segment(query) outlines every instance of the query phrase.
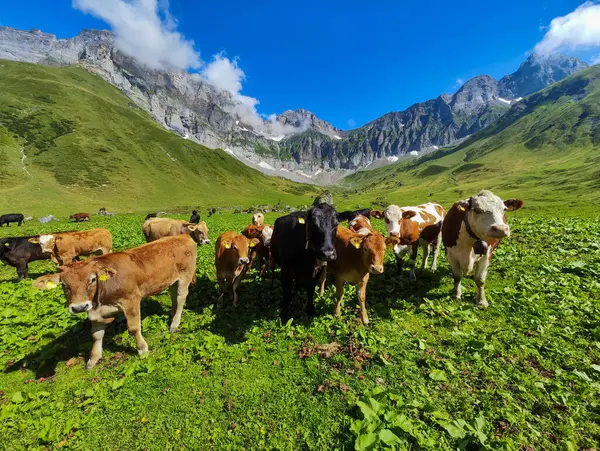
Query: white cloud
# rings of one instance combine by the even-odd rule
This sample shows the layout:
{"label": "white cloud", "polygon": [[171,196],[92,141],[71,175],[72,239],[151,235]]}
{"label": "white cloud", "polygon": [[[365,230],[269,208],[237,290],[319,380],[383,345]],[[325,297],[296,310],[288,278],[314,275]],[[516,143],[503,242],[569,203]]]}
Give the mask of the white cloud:
{"label": "white cloud", "polygon": [[177,23],[168,10],[169,0],[134,0],[130,1],[120,0],[73,0],[73,6],[85,13],[90,14],[103,20],[109,24],[115,34],[115,47],[138,60],[151,68],[158,69],[176,68],[181,69],[192,69],[199,68],[201,64],[199,53],[195,50],[193,41],[187,40],[183,35],[176,31]]}
{"label": "white cloud", "polygon": [[600,64],[600,54],[597,55],[591,59],[591,64],[593,65]]}
{"label": "white cloud", "polygon": [[600,5],[596,2],[588,1],[577,8],[572,12],[564,16],[554,18],[551,22],[548,30],[541,41],[535,47],[535,51],[542,54],[546,54],[565,49],[572,50],[600,47]]}

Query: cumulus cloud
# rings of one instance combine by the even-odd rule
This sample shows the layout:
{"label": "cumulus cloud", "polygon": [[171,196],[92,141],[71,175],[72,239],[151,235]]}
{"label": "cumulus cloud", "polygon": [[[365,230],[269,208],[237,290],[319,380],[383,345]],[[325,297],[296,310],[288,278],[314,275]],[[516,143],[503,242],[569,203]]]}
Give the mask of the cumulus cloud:
{"label": "cumulus cloud", "polygon": [[73,0],[73,6],[85,13],[90,14],[103,20],[109,24],[115,34],[115,47],[153,69],[195,69],[201,66],[200,54],[195,50],[193,41],[187,40],[183,35],[176,31],[177,23],[170,13],[168,0]]}
{"label": "cumulus cloud", "polygon": [[595,1],[587,1],[570,13],[564,16],[554,18],[551,22],[548,29],[543,38],[535,47],[536,52],[542,54],[547,54],[561,50],[590,49],[588,48],[600,47],[600,4]]}

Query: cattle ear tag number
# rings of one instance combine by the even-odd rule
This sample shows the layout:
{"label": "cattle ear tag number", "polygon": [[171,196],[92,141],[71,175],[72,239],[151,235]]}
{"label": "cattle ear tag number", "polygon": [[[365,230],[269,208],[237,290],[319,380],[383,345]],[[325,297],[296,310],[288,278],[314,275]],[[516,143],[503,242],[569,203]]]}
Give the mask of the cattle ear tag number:
{"label": "cattle ear tag number", "polygon": [[305,224],[305,219],[301,217],[299,219],[298,217],[298,222],[301,224]]}
{"label": "cattle ear tag number", "polygon": [[255,247],[256,243],[252,241],[251,241],[249,245],[249,247]]}
{"label": "cattle ear tag number", "polygon": [[226,249],[230,249],[231,247],[231,243],[229,241],[225,241],[223,244],[225,248]]}

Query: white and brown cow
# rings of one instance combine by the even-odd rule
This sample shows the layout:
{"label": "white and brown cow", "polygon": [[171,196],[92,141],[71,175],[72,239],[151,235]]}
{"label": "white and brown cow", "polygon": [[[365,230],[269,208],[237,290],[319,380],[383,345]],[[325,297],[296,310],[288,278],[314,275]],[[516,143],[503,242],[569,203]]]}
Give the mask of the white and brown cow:
{"label": "white and brown cow", "polygon": [[353,219],[349,221],[348,226],[349,229],[358,234],[364,236],[374,232],[370,220],[366,216],[360,215],[356,215]]}
{"label": "white and brown cow", "polygon": [[264,217],[263,213],[259,212],[258,213],[254,213],[252,216],[252,225],[258,226],[262,226],[264,223]]}
{"label": "white and brown cow", "polygon": [[100,252],[105,255],[112,251],[112,234],[106,229],[100,228],[82,231],[65,232],[43,235],[39,236],[39,243],[44,253],[49,253],[51,257],[52,261],[61,265],[70,263],[80,256],[88,256]]}
{"label": "white and brown cow", "polygon": [[437,260],[441,243],[441,230],[446,210],[441,205],[434,203],[428,203],[413,207],[399,207],[395,205],[388,206],[383,213],[387,231],[389,236],[395,236],[399,238],[399,243],[394,246],[394,251],[399,269],[401,269],[404,257],[409,250],[411,251],[408,262],[410,270],[409,276],[411,280],[416,280],[415,269],[414,270],[419,244],[423,249],[422,270],[426,269],[431,246],[433,249],[433,258],[431,270],[436,272],[437,266]]}
{"label": "white and brown cow", "polygon": [[206,224],[203,220],[198,223],[192,223],[177,219],[163,218],[150,218],[145,221],[143,225],[143,233],[147,242],[150,242],[168,236],[175,236],[181,234],[188,234],[198,245],[209,244],[210,240],[208,236],[208,229]]}
{"label": "white and brown cow", "polygon": [[172,301],[172,320],[169,331],[175,332],[180,322],[183,308],[190,285],[195,280],[197,245],[187,234],[164,238],[135,248],[61,266],[58,273],[44,276],[37,279],[33,285],[40,289],[53,288],[59,283],[63,285],[70,312],[74,314],[86,312],[92,324],[93,347],[87,365],[88,369],[94,367],[102,355],[102,342],[107,325],[111,323],[119,312],[123,312],[126,318],[128,330],[135,337],[137,349],[140,355],[148,351],[148,346],[141,333],[141,319],[140,314],[141,300],[146,297],[158,294],[169,287]]}
{"label": "white and brown cow", "polygon": [[485,295],[484,288],[486,278],[493,251],[499,244],[502,239],[510,236],[510,228],[506,222],[504,211],[513,211],[522,207],[523,201],[516,199],[512,199],[504,201],[490,191],[484,190],[475,196],[456,202],[448,212],[442,227],[442,237],[447,253],[447,257],[452,269],[454,280],[453,294],[457,299],[461,299],[461,280],[464,276],[473,275],[477,288],[476,300],[479,306],[484,308],[488,306]]}

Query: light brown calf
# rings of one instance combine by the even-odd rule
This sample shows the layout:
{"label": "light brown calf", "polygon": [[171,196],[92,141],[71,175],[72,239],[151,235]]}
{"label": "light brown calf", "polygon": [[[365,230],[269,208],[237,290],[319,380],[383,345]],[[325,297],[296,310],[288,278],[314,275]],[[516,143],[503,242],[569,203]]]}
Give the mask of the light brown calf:
{"label": "light brown calf", "polygon": [[103,255],[112,252],[112,235],[107,229],[101,228],[83,231],[67,232],[63,232],[47,235],[40,235],[39,240],[42,251],[50,253],[52,261],[61,265],[70,263],[80,256],[88,256],[96,253],[100,251]]}
{"label": "light brown calf", "polygon": [[257,213],[254,213],[252,216],[252,225],[261,226],[264,224],[264,217],[263,213],[259,213],[261,212]]}
{"label": "light brown calf", "polygon": [[190,223],[182,220],[163,218],[150,218],[143,223],[143,231],[146,241],[150,242],[168,236],[174,236],[182,234],[187,234],[199,245],[211,243],[208,237],[208,229],[205,222],[201,221],[197,224]]}
{"label": "light brown calf", "polygon": [[385,238],[380,233],[375,232],[364,235],[358,234],[339,225],[336,232],[336,245],[337,259],[327,263],[327,268],[322,274],[320,284],[320,293],[323,294],[326,276],[326,272],[333,276],[336,288],[336,303],[335,312],[336,316],[340,316],[340,311],[344,293],[344,286],[346,282],[356,286],[361,309],[361,319],[365,326],[369,322],[365,304],[366,300],[366,288],[371,274],[382,274],[384,269],[384,258],[387,245],[392,245],[398,242],[398,237]]}
{"label": "light brown calf", "polygon": [[231,282],[234,296],[233,306],[236,307],[238,303],[237,287],[246,273],[249,267],[249,249],[259,243],[258,238],[249,239],[242,235],[231,231],[227,231],[220,235],[217,240],[215,248],[216,253],[215,258],[215,263],[217,274],[217,281],[219,285],[219,291],[218,306],[222,307],[225,286],[227,282]]}
{"label": "light brown calf", "polygon": [[59,283],[63,284],[70,312],[74,314],[86,312],[92,324],[93,347],[87,365],[88,369],[94,367],[102,355],[102,342],[106,327],[111,323],[119,312],[123,312],[126,318],[128,330],[135,337],[137,349],[140,355],[148,351],[148,346],[141,333],[140,303],[143,298],[157,294],[169,287],[172,301],[172,320],[169,331],[175,332],[180,322],[183,308],[188,292],[189,286],[195,279],[197,246],[188,235],[179,235],[174,237],[167,237],[139,247],[61,266],[58,273],[40,277],[35,282],[35,286],[40,289],[51,288]]}

